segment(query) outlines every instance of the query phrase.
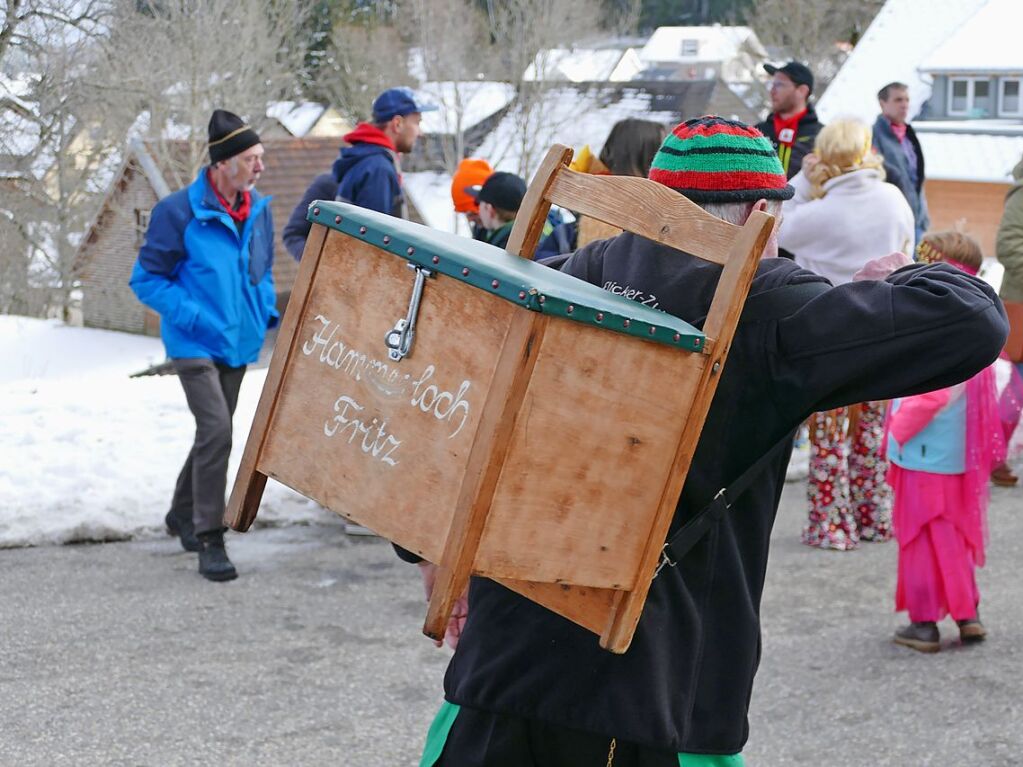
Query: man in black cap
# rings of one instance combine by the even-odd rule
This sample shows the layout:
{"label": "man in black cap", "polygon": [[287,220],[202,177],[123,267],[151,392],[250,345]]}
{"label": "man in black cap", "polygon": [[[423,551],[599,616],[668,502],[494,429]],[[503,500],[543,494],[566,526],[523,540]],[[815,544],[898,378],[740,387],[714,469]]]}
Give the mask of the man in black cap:
{"label": "man in black cap", "polygon": [[526,191],[526,182],[520,177],[511,173],[498,171],[488,177],[481,187],[469,187],[465,191],[479,203],[479,216],[486,233],[483,239],[490,244],[502,248],[506,247],[516,217]]}
{"label": "man in black cap", "polygon": [[208,129],[210,162],[191,185],[162,199],[153,209],[146,237],[129,282],[140,300],[161,315],[161,335],[196,422],[195,441],[180,472],[165,523],[186,550],[199,552],[199,573],[211,581],[226,581],[238,576],[224,548],[224,513],[228,461],[232,442],[232,417],[247,364],[257,361],[267,330],[278,322],[273,276],[273,227],[269,200],[253,189],[263,169],[263,147],[257,134],[235,114],[219,109],[213,112]]}
{"label": "man in black cap", "polygon": [[792,61],[780,67],[765,63],[764,68],[773,78],[769,86],[772,111],[764,121],[756,126],[776,147],[787,177],[791,178],[800,170],[804,156],[813,151],[814,142],[823,125],[819,121],[816,113],[809,101],[814,85],[813,74],[807,66],[797,61]]}

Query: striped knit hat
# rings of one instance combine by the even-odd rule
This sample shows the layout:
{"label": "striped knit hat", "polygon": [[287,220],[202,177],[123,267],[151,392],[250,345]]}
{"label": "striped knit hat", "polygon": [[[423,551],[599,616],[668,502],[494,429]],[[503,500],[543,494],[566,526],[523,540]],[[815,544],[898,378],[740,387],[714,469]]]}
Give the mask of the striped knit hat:
{"label": "striped knit hat", "polygon": [[716,116],[706,116],[680,123],[666,137],[652,162],[649,178],[673,189],[694,202],[753,202],[760,199],[783,200],[791,198],[795,191],[787,183],[786,176],[774,147],[757,129],[736,121],[727,120]]}

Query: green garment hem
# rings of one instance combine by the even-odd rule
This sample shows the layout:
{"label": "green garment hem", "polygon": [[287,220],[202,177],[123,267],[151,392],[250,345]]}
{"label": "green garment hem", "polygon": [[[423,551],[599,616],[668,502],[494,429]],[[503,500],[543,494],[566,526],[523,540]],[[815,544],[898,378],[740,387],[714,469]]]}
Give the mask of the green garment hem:
{"label": "green garment hem", "polygon": [[[440,758],[447,739],[460,709],[457,705],[444,700],[428,731],[426,742],[419,767],[432,767]],[[679,767],[744,767],[744,761],[741,754],[722,755],[689,754],[681,753],[677,755]]]}

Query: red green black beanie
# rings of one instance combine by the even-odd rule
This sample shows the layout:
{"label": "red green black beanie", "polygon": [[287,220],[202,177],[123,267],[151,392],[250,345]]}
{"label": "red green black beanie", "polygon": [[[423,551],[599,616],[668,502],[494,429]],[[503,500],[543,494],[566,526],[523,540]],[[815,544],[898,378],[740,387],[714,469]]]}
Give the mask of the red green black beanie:
{"label": "red green black beanie", "polygon": [[652,162],[649,178],[673,189],[694,202],[754,202],[760,199],[785,200],[793,197],[794,191],[788,182],[776,151],[768,139],[755,128],[715,116],[705,116],[681,123],[667,135]]}

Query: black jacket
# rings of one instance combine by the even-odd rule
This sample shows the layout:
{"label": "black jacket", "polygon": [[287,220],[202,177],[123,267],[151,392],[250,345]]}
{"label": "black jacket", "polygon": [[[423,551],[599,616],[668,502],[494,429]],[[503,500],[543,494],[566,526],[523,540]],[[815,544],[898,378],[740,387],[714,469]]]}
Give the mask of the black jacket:
{"label": "black jacket", "polygon": [[307,218],[308,209],[311,203],[317,200],[334,200],[336,197],[338,182],[332,173],[325,173],[316,177],[306,191],[300,201],[293,210],[285,227],[282,232],[282,237],[285,247],[291,256],[297,260],[301,258],[312,224]]}
{"label": "black jacket", "polygon": [[[802,161],[805,155],[813,151],[815,140],[820,131],[824,127],[820,122],[813,107],[808,105],[807,111],[798,123],[795,140],[792,146],[791,155],[786,159],[781,152],[779,153],[787,178],[791,179],[801,169]],[[780,144],[774,130],[773,113],[769,113],[766,120],[755,126],[771,141],[777,150]]]}
{"label": "black jacket", "polygon": [[[675,568],[665,568],[653,583],[630,650],[621,656],[599,649],[597,636],[485,578],[471,579],[468,619],[445,678],[445,696],[453,703],[531,718],[677,752],[728,754],[739,752],[748,738],[747,712],[760,653],[759,611],[771,533],[790,453],[787,449]],[[993,291],[985,283],[947,265],[905,267],[882,282],[855,282],[825,291],[786,318],[740,324],[672,523],[676,528],[813,411],[927,391],[967,379],[995,359],[1008,333],[1004,313]],[[636,297],[693,323],[705,317],[720,268],[629,233],[580,249],[562,269],[599,286],[614,283],[641,291]],[[750,295],[788,284],[827,281],[778,257],[761,263]]]}
{"label": "black jacket", "polygon": [[[900,188],[911,207],[918,230],[923,231],[927,229],[930,223],[928,207],[923,188],[925,177],[925,165],[922,147],[912,125],[907,124],[906,136],[913,148],[916,157],[915,184],[906,154],[892,129],[891,124],[883,115],[879,115],[873,127],[873,145],[884,158],[887,180]],[[891,171],[893,165],[897,173],[892,176]]]}

